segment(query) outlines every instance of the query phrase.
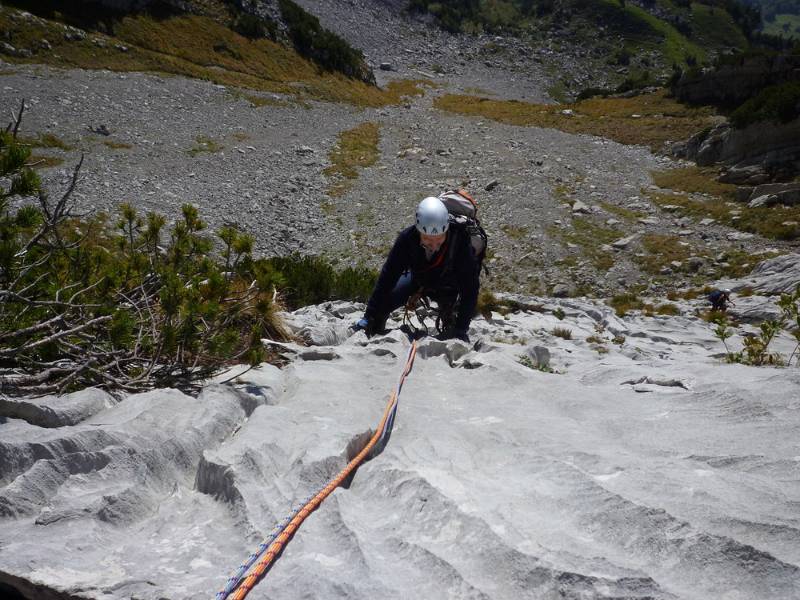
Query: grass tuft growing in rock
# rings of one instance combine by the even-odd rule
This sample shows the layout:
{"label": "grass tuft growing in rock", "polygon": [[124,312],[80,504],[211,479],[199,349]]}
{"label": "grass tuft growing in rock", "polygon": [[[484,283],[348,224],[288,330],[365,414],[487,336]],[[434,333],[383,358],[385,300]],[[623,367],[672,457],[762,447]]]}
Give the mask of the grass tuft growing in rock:
{"label": "grass tuft growing in rock", "polygon": [[627,292],[626,293],[615,295],[608,301],[610,306],[614,308],[617,316],[622,317],[626,315],[629,310],[642,310],[645,306],[645,304],[635,293]]}
{"label": "grass tuft growing in rock", "polygon": [[559,337],[566,340],[572,340],[572,332],[569,328],[555,327],[552,331],[552,335]]}
{"label": "grass tuft growing in rock", "polygon": [[660,305],[655,308],[655,313],[659,315],[674,316],[680,315],[680,309],[674,304],[669,303],[665,303]]}
{"label": "grass tuft growing in rock", "polygon": [[607,212],[616,216],[626,221],[630,222],[647,216],[645,212],[638,211],[624,207],[618,206],[606,201],[600,201],[598,204]]}

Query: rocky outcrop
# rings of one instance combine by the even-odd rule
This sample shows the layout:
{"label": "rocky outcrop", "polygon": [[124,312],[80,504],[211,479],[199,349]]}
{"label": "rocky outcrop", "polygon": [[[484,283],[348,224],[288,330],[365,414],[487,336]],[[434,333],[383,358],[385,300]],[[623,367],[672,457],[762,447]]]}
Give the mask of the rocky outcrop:
{"label": "rocky outcrop", "polygon": [[719,164],[730,166],[730,174],[724,174],[721,181],[732,183],[747,183],[752,184],[765,183],[774,173],[791,173],[800,171],[800,118],[785,124],[767,122],[757,123],[742,129],[736,129],[725,123],[699,133],[687,141],[673,145],[672,154],[678,157],[696,161],[699,166]]}
{"label": "rocky outcrop", "polygon": [[[800,183],[780,183],[776,184],[767,184],[754,187],[748,196],[741,201],[747,202],[749,208],[754,208],[762,206],[771,206],[775,205],[792,206],[800,203]],[[744,192],[747,188],[737,190],[737,198],[745,196]]]}
{"label": "rocky outcrop", "polygon": [[800,283],[800,254],[792,253],[764,261],[758,264],[748,276],[737,280],[728,280],[719,282],[719,287],[727,287],[735,291],[745,288],[750,288],[759,293],[772,295],[793,292]]}
{"label": "rocky outcrop", "polygon": [[[721,164],[732,168],[725,182],[757,184],[779,177],[790,176],[800,171],[800,118],[789,123],[759,122],[740,129],[734,129],[727,122],[699,133],[686,141],[673,145],[672,152],[675,156],[695,161],[701,166]],[[711,105],[733,109],[755,97],[768,87],[800,80],[800,55],[784,53],[780,54],[729,58],[716,68],[684,73],[672,87],[672,94],[680,101],[697,105]]]}

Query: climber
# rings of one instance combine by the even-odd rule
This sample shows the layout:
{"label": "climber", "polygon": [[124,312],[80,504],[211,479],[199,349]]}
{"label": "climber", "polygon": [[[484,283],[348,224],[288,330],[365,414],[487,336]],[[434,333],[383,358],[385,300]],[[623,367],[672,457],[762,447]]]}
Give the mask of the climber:
{"label": "climber", "polygon": [[728,303],[733,306],[736,304],[730,299],[731,290],[726,288],[724,289],[715,289],[707,295],[707,299],[711,304],[711,310],[714,311],[726,312]]}
{"label": "climber", "polygon": [[479,277],[482,255],[476,255],[470,240],[470,234],[466,227],[452,218],[443,201],[436,197],[426,197],[417,206],[415,225],[410,226],[400,232],[383,266],[363,317],[353,328],[363,330],[368,337],[384,331],[387,318],[392,311],[403,306],[414,296],[424,296],[437,303],[442,324],[441,339],[456,338],[469,343],[468,328],[476,308],[479,289]]}

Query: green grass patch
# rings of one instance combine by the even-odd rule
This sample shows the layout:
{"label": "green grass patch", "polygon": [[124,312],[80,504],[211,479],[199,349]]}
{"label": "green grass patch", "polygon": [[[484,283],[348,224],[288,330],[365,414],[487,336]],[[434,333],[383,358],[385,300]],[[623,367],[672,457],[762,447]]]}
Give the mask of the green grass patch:
{"label": "green grass patch", "polygon": [[681,244],[681,240],[678,236],[658,234],[647,234],[642,237],[641,242],[643,247],[647,253],[645,256],[636,256],[635,260],[642,267],[644,271],[650,274],[658,274],[661,269],[674,261],[678,261],[682,262],[693,255],[690,247]]}
{"label": "green grass patch", "polygon": [[624,207],[618,206],[606,201],[600,201],[598,204],[607,212],[616,216],[626,221],[634,221],[640,218],[644,218],[648,215],[643,212],[634,210]]}
{"label": "green grass patch", "polygon": [[195,139],[195,145],[186,152],[191,156],[194,157],[202,153],[214,153],[222,151],[224,148],[220,143],[213,139],[199,134]]}
{"label": "green grass patch", "polygon": [[40,134],[36,137],[20,137],[19,140],[20,144],[28,145],[34,148],[58,149],[66,151],[72,150],[72,146],[67,144],[57,136],[53,134],[45,133],[47,134]]}
{"label": "green grass patch", "polygon": [[500,226],[500,228],[510,239],[517,240],[524,238],[528,232],[528,227],[522,226],[505,224]]}
{"label": "green grass patch", "polygon": [[[663,38],[658,46],[668,63],[685,64],[688,56],[694,57],[698,62],[707,62],[708,52],[702,47],[689,40],[670,24],[649,13],[636,5],[626,3],[625,10],[631,12],[660,34]],[[610,3],[615,0],[602,0]]]}
{"label": "green grass patch", "polygon": [[757,234],[767,238],[781,240],[795,240],[800,238],[800,206],[781,206],[749,208],[746,204],[733,202],[736,186],[717,182],[714,178],[716,174],[716,170],[691,167],[683,169],[652,173],[654,181],[659,187],[672,189],[679,192],[707,194],[710,198],[696,199],[683,194],[668,194],[644,191],[656,205],[663,206],[669,205],[678,206],[681,214],[697,219],[712,218],[720,223],[737,229],[744,232]]}
{"label": "green grass patch", "polygon": [[[641,95],[630,98],[592,98],[565,105],[548,105],[509,100],[501,100],[466,95],[446,94],[435,99],[434,107],[450,112],[489,119],[508,124],[556,129],[570,133],[582,133],[605,137],[624,144],[636,144],[648,146],[655,151],[661,150],[666,142],[684,139],[712,124],[712,111],[707,108],[693,108],[684,106],[667,97],[664,89],[654,93]],[[562,113],[568,109],[572,111],[572,115]]]}
{"label": "green grass patch", "polygon": [[720,49],[734,47],[741,50],[749,48],[749,42],[728,12],[720,8],[696,2],[691,4],[690,23],[694,39],[705,48]]}
{"label": "green grass patch", "polygon": [[342,196],[351,186],[351,182],[358,177],[359,169],[368,167],[376,163],[379,157],[378,145],[380,137],[378,123],[368,122],[346,131],[340,133],[338,141],[329,154],[331,165],[322,172],[333,181],[327,193],[332,196]]}
{"label": "green grass patch", "polygon": [[735,199],[736,186],[715,181],[720,171],[716,168],[707,168],[693,166],[684,168],[650,172],[655,184],[659,187],[681,192],[706,194],[712,196],[731,201]]}
{"label": "green grass patch", "polygon": [[744,277],[750,273],[757,264],[764,260],[778,256],[783,253],[773,253],[755,254],[749,251],[735,248],[730,248],[723,253],[721,261],[713,266],[714,272],[713,278],[718,279],[727,278],[732,279]]}
{"label": "green grass patch", "polygon": [[763,28],[764,33],[783,37],[791,39],[800,40],[800,15],[796,14],[776,14],[773,21],[765,21]]}
{"label": "green grass patch", "polygon": [[112,149],[130,149],[134,147],[131,144],[109,140],[105,140],[101,143],[106,146]]}
{"label": "green grass patch", "polygon": [[62,165],[64,161],[61,157],[57,157],[42,155],[31,155],[28,161],[28,165],[32,168],[36,169],[47,168],[51,168]]}
{"label": "green grass patch", "polygon": [[585,218],[575,218],[572,222],[572,228],[570,229],[553,226],[548,229],[548,234],[564,243],[572,243],[579,247],[583,256],[590,261],[593,266],[599,270],[608,270],[614,265],[614,255],[601,247],[620,238],[622,234],[618,231],[595,223]]}

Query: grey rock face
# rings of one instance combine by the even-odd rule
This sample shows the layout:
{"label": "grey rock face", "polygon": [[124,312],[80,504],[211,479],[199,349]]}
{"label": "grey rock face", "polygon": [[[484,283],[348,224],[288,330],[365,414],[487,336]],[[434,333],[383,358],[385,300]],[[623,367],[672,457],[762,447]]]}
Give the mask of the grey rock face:
{"label": "grey rock face", "polygon": [[787,293],[793,291],[800,282],[800,254],[793,253],[760,262],[752,271],[749,276],[737,282],[740,287],[748,286],[760,292],[771,294]]}
{"label": "grey rock face", "polygon": [[[309,596],[407,598],[409,589],[424,598],[645,597],[664,600],[734,597],[793,600],[800,589],[800,550],[794,536],[798,415],[793,371],[727,365],[715,358],[720,346],[708,324],[694,317],[617,317],[606,304],[579,300],[558,301],[517,296],[524,309],[487,322],[476,317],[470,332],[479,351],[459,342],[422,339],[413,370],[404,385],[391,439],[386,447],[310,515],[253,595],[287,600]],[[299,356],[282,371],[268,366],[245,373],[228,385],[208,387],[195,399],[170,389],[130,396],[73,425],[47,429],[13,417],[0,422],[0,581],[31,598],[85,598],[114,600],[211,597],[276,524],[341,470],[367,441],[396,382],[409,343],[392,318],[388,335],[368,340],[360,331],[324,348],[284,344]],[[333,303],[287,315],[295,328],[318,338],[334,322],[360,314],[361,306]],[[571,341],[549,335],[556,325],[573,330]],[[784,353],[795,342],[782,333],[774,343]],[[521,356],[555,373],[529,368]],[[302,359],[303,351],[321,360]]]}

